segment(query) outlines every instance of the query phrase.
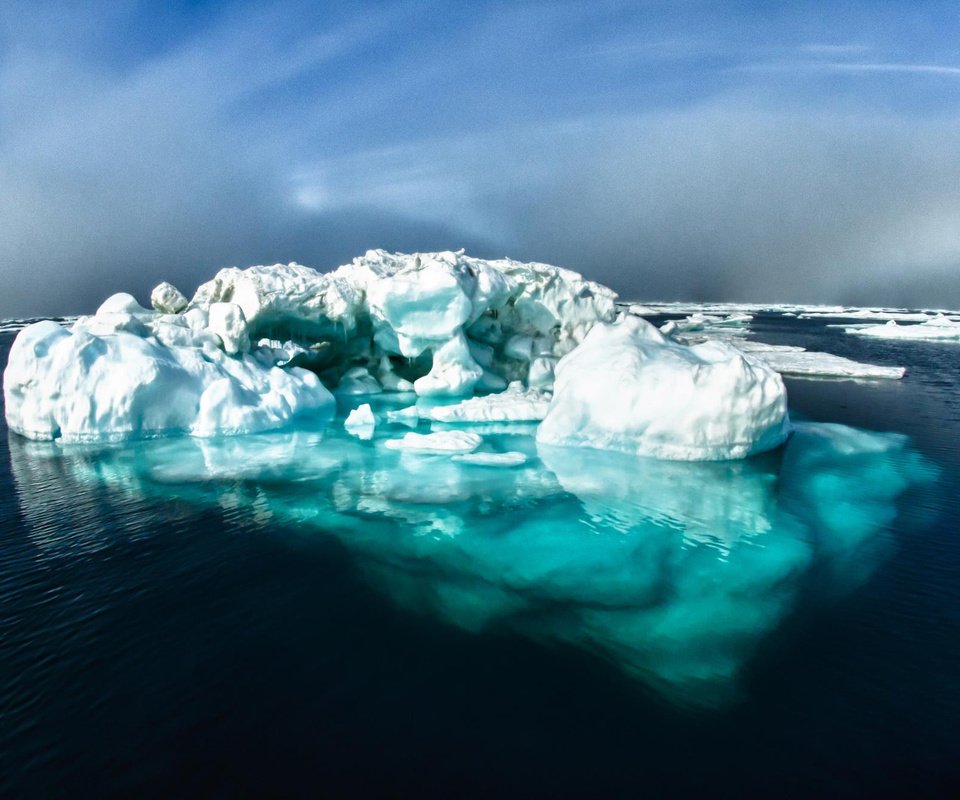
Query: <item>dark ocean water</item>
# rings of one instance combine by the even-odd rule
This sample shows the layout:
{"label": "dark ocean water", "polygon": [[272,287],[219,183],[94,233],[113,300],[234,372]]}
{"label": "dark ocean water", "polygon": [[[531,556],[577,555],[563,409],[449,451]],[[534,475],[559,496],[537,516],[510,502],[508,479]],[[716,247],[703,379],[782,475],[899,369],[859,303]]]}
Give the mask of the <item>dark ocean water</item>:
{"label": "dark ocean water", "polygon": [[[531,463],[519,470],[468,469],[433,459],[403,458],[341,434],[340,425],[210,444],[181,439],[96,448],[33,445],[0,428],[0,791],[3,797],[244,795],[327,796],[604,796],[955,797],[960,785],[960,345],[867,341],[812,322],[762,314],[752,326],[762,339],[910,369],[904,382],[787,381],[794,418],[858,428],[803,427],[783,451],[740,465],[666,465],[612,457],[537,451],[527,430],[485,430],[490,447],[527,451]],[[0,332],[0,365],[15,334]]]}

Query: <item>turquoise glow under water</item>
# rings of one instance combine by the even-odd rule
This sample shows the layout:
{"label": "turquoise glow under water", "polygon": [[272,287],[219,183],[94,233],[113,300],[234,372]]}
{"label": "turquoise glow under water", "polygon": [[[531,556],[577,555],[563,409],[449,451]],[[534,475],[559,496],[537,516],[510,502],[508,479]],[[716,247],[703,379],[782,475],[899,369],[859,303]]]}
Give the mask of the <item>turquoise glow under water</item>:
{"label": "turquoise glow under water", "polygon": [[485,435],[484,450],[524,452],[529,460],[520,467],[485,467],[387,449],[383,443],[407,430],[402,426],[382,426],[370,442],[346,434],[339,419],[319,421],[292,431],[212,440],[176,438],[97,447],[11,441],[11,468],[26,515],[50,515],[49,499],[31,503],[31,486],[50,486],[52,469],[66,488],[59,513],[67,518],[79,512],[73,502],[83,486],[96,483],[134,496],[160,498],[246,514],[255,525],[277,525],[306,541],[335,536],[354,557],[369,583],[403,607],[474,633],[504,628],[537,639],[592,651],[676,703],[711,706],[735,699],[738,675],[756,649],[801,602],[818,602],[859,587],[891,551],[889,529],[905,491],[935,481],[936,469],[911,449],[906,436],[868,432],[837,424],[801,423],[785,447],[760,459],[716,463],[664,462],[593,450],[538,446],[528,423],[466,426]]}

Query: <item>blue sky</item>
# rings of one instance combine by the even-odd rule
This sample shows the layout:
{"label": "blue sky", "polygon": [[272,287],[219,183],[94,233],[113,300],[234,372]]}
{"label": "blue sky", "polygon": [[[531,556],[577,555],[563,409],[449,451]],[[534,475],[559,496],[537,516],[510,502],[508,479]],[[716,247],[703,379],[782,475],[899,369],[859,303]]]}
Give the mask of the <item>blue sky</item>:
{"label": "blue sky", "polygon": [[472,254],[549,261],[577,269],[634,298],[960,305],[960,12],[953,3],[263,3],[7,2],[0,11],[0,316],[85,311],[115,289],[144,294],[163,278],[189,291],[221,266],[296,260],[325,270],[371,247],[412,250],[466,247]]}

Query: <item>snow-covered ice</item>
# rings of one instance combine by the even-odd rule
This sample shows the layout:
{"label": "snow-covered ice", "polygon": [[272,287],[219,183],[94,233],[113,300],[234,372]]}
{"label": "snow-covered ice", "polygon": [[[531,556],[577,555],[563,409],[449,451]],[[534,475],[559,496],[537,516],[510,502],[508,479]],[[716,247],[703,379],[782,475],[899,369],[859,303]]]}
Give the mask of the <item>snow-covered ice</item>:
{"label": "snow-covered ice", "polygon": [[960,341],[960,322],[955,321],[943,315],[938,315],[925,322],[917,324],[900,324],[893,319],[885,324],[865,327],[858,326],[848,327],[846,332],[857,335],[884,339],[903,340],[944,341]]}
{"label": "snow-covered ice", "polygon": [[12,349],[6,375],[7,415],[11,428],[31,437],[113,438],[181,431],[200,435],[257,430],[284,424],[299,412],[329,403],[325,385],[346,396],[412,390],[425,397],[469,397],[475,390],[500,391],[512,380],[550,386],[556,361],[575,347],[597,321],[614,319],[616,293],[569,270],[542,264],[469,258],[461,252],[392,254],[378,249],[326,275],[297,264],[225,269],[199,288],[189,304],[175,287],[163,282],[152,293],[153,310],[143,308],[132,295],[121,293],[109,297],[92,317],[80,318],[69,333],[53,323],[26,336]]}
{"label": "snow-covered ice", "polygon": [[[422,396],[470,396],[476,388],[492,391],[504,388],[510,380],[550,377],[552,362],[573,349],[595,322],[614,319],[616,293],[569,270],[542,264],[470,258],[461,252],[402,254],[373,250],[326,275],[297,264],[224,269],[197,290],[190,307],[206,309],[216,302],[235,302],[242,310],[253,341],[265,338],[306,342],[329,341],[330,347],[317,357],[314,368],[333,385],[350,369],[365,368],[386,389],[413,387]],[[531,344],[526,354],[506,344],[516,337],[527,337]]]}
{"label": "snow-covered ice", "polygon": [[182,317],[136,313],[126,296],[107,301],[96,316],[78,320],[70,331],[49,320],[23,328],[12,346],[4,379],[5,412],[10,429],[30,438],[75,441],[104,440],[181,433],[203,436],[244,433],[282,427],[302,413],[332,408],[333,398],[314,373],[301,369],[281,370],[257,353],[232,358],[216,345],[220,342],[210,333],[193,331]]}
{"label": "snow-covered ice", "polygon": [[553,402],[536,435],[539,443],[616,450],[650,457],[687,460],[713,460],[739,458],[779,446],[789,434],[786,393],[781,377],[763,362],[746,356],[727,343],[711,341],[689,347],[670,342],[653,326],[638,317],[627,316],[613,324],[597,324],[581,345],[558,364]]}

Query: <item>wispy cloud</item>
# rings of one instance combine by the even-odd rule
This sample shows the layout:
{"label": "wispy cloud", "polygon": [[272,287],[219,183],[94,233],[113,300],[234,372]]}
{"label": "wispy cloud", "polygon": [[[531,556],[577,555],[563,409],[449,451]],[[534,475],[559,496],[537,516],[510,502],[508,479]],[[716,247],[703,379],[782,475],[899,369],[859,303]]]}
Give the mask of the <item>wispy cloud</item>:
{"label": "wispy cloud", "polygon": [[913,63],[902,63],[890,62],[886,63],[838,62],[822,65],[833,70],[848,72],[881,73],[908,74],[947,76],[960,76],[960,67],[948,65]]}

